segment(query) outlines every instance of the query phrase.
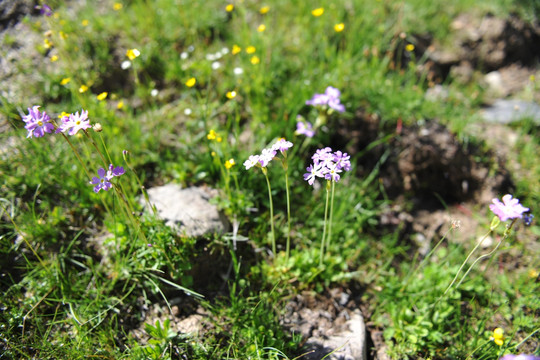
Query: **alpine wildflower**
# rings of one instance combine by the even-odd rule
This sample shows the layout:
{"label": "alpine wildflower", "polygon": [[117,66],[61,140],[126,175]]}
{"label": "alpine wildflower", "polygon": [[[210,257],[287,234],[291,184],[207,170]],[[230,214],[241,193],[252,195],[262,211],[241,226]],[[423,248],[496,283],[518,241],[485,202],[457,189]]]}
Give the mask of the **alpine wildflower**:
{"label": "alpine wildflower", "polygon": [[271,9],[270,8],[269,6],[264,6],[260,8],[259,13],[263,15],[267,13],[269,13],[267,12]]}
{"label": "alpine wildflower", "polygon": [[83,85],[80,86],[78,90],[80,92],[78,93],[83,93],[87,91],[89,88],[88,86],[83,84]]}
{"label": "alpine wildflower", "polygon": [[260,32],[264,32],[266,30],[266,26],[264,24],[260,24],[257,28],[257,31]]}
{"label": "alpine wildflower", "polygon": [[335,24],[334,27],[335,32],[341,32],[343,31],[345,27],[344,23],[337,23],[339,24]]}
{"label": "alpine wildflower", "polygon": [[226,11],[228,12],[232,12],[234,9],[234,5],[232,4],[228,4],[225,8]]}
{"label": "alpine wildflower", "polygon": [[328,86],[324,94],[315,94],[311,99],[306,101],[306,105],[309,105],[321,107],[328,107],[339,112],[345,112],[345,107],[340,103],[340,99],[341,93],[338,89],[331,86]]}
{"label": "alpine wildflower", "polygon": [[311,138],[315,135],[315,131],[313,130],[313,126],[310,122],[299,120],[301,121],[297,121],[295,134],[298,135],[304,135],[307,137]]}
{"label": "alpine wildflower", "polygon": [[227,160],[224,165],[227,170],[231,169],[235,164],[236,164],[234,159],[232,158],[228,160]]}
{"label": "alpine wildflower", "polygon": [[229,99],[234,99],[237,95],[236,91],[232,90],[234,91],[229,91],[226,93],[226,97]]}
{"label": "alpine wildflower", "polygon": [[36,137],[43,137],[45,133],[50,133],[54,131],[55,127],[50,118],[45,111],[41,112],[39,110],[39,106],[33,106],[32,108],[28,108],[29,114],[22,117],[22,120],[26,123],[25,127],[28,131],[27,138]]}
{"label": "alpine wildflower", "polygon": [[257,56],[253,56],[250,60],[250,62],[254,65],[256,65],[260,63],[260,58]]}
{"label": "alpine wildflower", "polygon": [[522,213],[529,211],[529,208],[526,208],[520,204],[518,199],[514,198],[509,194],[507,194],[502,197],[503,203],[496,198],[492,199],[492,203],[489,207],[492,212],[499,217],[501,221],[505,221],[509,219],[513,219],[522,218]]}
{"label": "alpine wildflower", "polygon": [[111,180],[115,177],[122,176],[125,172],[122,166],[114,167],[111,163],[107,171],[102,168],[98,169],[98,177],[93,177],[89,183],[96,186],[93,189],[96,194],[101,190],[108,191],[112,186]]}
{"label": "alpine wildflower", "polygon": [[186,86],[191,88],[192,87],[196,84],[196,79],[195,77],[191,77],[193,78],[188,79],[185,84]]}
{"label": "alpine wildflower", "polygon": [[132,61],[136,58],[140,56],[140,51],[138,49],[134,48],[132,49],[128,49],[126,52],[126,56]]}
{"label": "alpine wildflower", "polygon": [[504,341],[504,331],[502,328],[498,327],[499,328],[494,329],[492,337],[489,339],[493,340],[496,345],[501,346],[503,345]]}
{"label": "alpine wildflower", "polygon": [[322,7],[318,8],[315,9],[311,11],[313,12],[311,12],[314,17],[318,17],[322,15],[323,15],[324,11],[324,8]]}
{"label": "alpine wildflower", "polygon": [[256,49],[254,46],[248,46],[246,49],[246,53],[251,54],[255,53]]}
{"label": "alpine wildflower", "polygon": [[67,117],[62,118],[63,122],[56,131],[56,134],[60,132],[64,133],[67,131],[70,136],[77,134],[79,130],[83,130],[83,131],[92,127],[88,118],[88,111],[82,110],[80,116],[78,112],[74,114],[71,114]]}
{"label": "alpine wildflower", "polygon": [[98,94],[96,98],[98,99],[96,100],[102,101],[106,99],[108,95],[108,92],[103,92],[99,94]]}
{"label": "alpine wildflower", "polygon": [[236,44],[234,45],[233,46],[231,51],[232,55],[235,55],[241,52],[242,48],[237,45]]}
{"label": "alpine wildflower", "polygon": [[63,86],[67,84],[71,81],[71,78],[69,77],[65,78],[64,78],[60,81],[60,85],[64,85]]}

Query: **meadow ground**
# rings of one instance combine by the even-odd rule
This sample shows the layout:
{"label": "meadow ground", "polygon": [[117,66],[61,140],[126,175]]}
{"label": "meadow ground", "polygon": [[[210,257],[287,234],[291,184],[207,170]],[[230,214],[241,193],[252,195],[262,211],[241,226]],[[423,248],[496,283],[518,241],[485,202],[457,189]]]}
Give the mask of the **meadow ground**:
{"label": "meadow ground", "polygon": [[[302,359],[321,358],[335,348],[313,349],[310,338],[330,337],[360,313],[367,324],[367,359],[498,359],[508,354],[540,354],[539,227],[535,219],[540,192],[538,87],[540,51],[539,4],[533,0],[457,1],[388,0],[298,1],[221,1],[135,0],[57,1],[3,0],[0,21],[0,182],[0,359]],[[166,225],[145,203],[146,189],[166,184],[213,189],[212,201],[230,225],[226,231],[191,237]]]}

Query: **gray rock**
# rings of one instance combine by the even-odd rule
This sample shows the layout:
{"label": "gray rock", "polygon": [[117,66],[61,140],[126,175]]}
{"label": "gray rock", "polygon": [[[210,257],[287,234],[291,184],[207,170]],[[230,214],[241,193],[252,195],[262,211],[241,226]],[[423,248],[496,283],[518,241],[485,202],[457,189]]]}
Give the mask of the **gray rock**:
{"label": "gray rock", "polygon": [[219,212],[216,206],[209,202],[212,197],[210,193],[202,188],[194,187],[183,189],[178,184],[169,184],[163,186],[151,188],[147,190],[151,204],[155,206],[158,214],[166,223],[166,225],[176,229],[180,233],[192,237],[201,236],[207,234],[225,232],[228,226],[227,221]]}
{"label": "gray rock", "polygon": [[502,124],[507,124],[530,116],[536,123],[540,123],[540,107],[537,103],[520,100],[508,100],[500,99],[495,101],[492,105],[484,109],[481,113],[482,117],[486,122]]}
{"label": "gray rock", "polygon": [[27,14],[31,14],[34,10],[34,0],[2,0],[0,3],[0,29],[10,26],[18,22],[23,16]]}
{"label": "gray rock", "polygon": [[[326,337],[311,337],[306,343],[306,347],[313,352],[306,355],[304,359],[311,360],[318,360],[324,358],[330,360],[363,360],[367,359],[366,339],[366,333],[364,320],[362,315],[358,309],[350,314],[350,318],[345,324],[346,329],[334,335]],[[328,353],[329,356],[325,357]]]}

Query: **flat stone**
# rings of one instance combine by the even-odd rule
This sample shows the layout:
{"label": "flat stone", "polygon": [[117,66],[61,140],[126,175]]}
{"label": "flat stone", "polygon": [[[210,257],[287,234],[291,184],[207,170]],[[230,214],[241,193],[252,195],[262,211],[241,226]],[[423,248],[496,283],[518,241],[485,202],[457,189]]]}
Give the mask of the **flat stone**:
{"label": "flat stone", "polygon": [[490,106],[481,111],[481,115],[486,122],[504,124],[508,124],[527,117],[531,117],[536,123],[540,123],[540,107],[537,103],[520,100],[510,100],[498,99]]}
{"label": "flat stone", "polygon": [[306,347],[311,352],[304,357],[307,360],[318,360],[324,358],[330,360],[363,360],[367,359],[366,339],[366,333],[364,320],[360,311],[356,310],[350,314],[350,319],[346,321],[344,328],[346,329],[334,335],[323,337],[324,336],[313,337],[307,340]]}
{"label": "flat stone", "polygon": [[167,185],[151,188],[147,190],[151,204],[155,206],[158,214],[165,222],[167,226],[175,229],[181,234],[192,237],[202,236],[206,234],[219,233],[225,232],[228,226],[227,220],[219,212],[217,207],[209,202],[212,196],[209,190],[198,187],[191,187],[182,189],[180,185],[174,184],[167,184]]}

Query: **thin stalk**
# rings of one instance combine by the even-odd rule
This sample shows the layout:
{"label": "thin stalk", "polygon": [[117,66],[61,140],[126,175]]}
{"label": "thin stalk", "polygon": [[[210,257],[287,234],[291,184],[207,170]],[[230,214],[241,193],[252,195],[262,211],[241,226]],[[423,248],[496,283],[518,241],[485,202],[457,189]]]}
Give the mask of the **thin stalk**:
{"label": "thin stalk", "polygon": [[106,169],[108,169],[108,164],[110,164],[105,158],[103,154],[89,133],[85,130],[84,132],[86,136],[87,136],[94,147],[98,153],[102,160]]}
{"label": "thin stalk", "polygon": [[150,200],[148,194],[139,177],[133,168],[130,164],[128,160],[128,152],[124,149],[123,156],[124,160],[126,164],[126,165],[129,169],[134,175],[138,185],[144,197],[148,207],[153,211],[154,215],[157,215],[157,211],[154,206],[150,203]]}
{"label": "thin stalk", "polygon": [[263,167],[261,169],[266,178],[268,190],[269,199],[271,222],[272,244],[272,250],[274,258],[277,255],[276,250],[276,241],[274,225],[274,216],[273,205],[270,182],[267,173],[267,169]]}
{"label": "thin stalk", "polygon": [[285,158],[284,168],[285,166],[285,174],[286,192],[287,212],[287,216],[288,226],[287,233],[286,254],[286,264],[288,263],[290,251],[290,244],[291,224],[290,203],[289,179],[288,176],[288,167],[286,161],[287,161]]}
{"label": "thin stalk", "polygon": [[66,140],[73,151],[79,162],[87,175],[87,177],[91,179],[92,177],[92,176],[86,167],[80,156],[78,152],[67,136],[63,133],[61,133],[65,140]]}
{"label": "thin stalk", "polygon": [[335,181],[332,180],[331,183],[332,183],[331,188],[331,199],[330,206],[329,225],[328,238],[327,243],[327,247],[329,246],[331,238],[332,233],[333,215],[334,194],[335,186]]}
{"label": "thin stalk", "polygon": [[323,233],[321,245],[320,260],[320,265],[322,268],[323,264],[324,250],[325,244],[326,232],[327,222],[328,208],[330,189],[330,181],[327,181],[326,192],[325,211],[324,216]]}

